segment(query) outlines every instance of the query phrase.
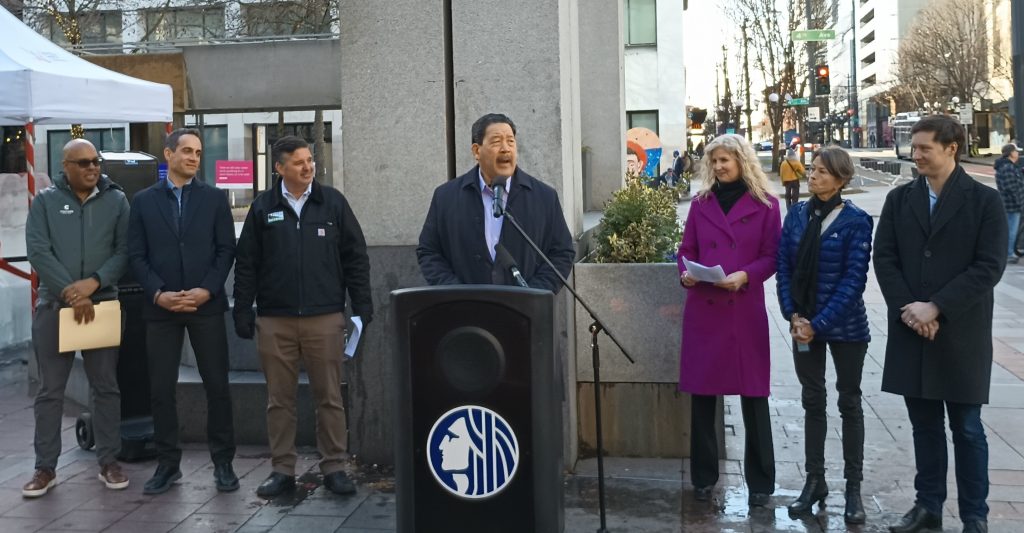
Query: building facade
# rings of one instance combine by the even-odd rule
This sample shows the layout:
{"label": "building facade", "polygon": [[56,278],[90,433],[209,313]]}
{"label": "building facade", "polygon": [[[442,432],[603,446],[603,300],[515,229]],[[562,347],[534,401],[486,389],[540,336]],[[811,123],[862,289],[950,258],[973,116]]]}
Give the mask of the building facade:
{"label": "building facade", "polygon": [[683,52],[683,19],[686,6],[684,0],[622,0],[624,12],[625,100],[627,129],[645,127],[656,133],[662,142],[661,170],[665,171],[671,163],[673,150],[685,151],[689,123],[686,114],[686,83]]}

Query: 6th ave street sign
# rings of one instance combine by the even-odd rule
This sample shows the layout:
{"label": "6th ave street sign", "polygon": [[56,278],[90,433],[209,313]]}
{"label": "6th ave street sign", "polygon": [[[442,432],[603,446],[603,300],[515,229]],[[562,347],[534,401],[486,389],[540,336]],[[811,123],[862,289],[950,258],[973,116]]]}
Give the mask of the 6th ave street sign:
{"label": "6th ave street sign", "polygon": [[796,30],[791,33],[791,39],[794,41],[826,41],[835,39],[835,30],[829,29],[813,29],[811,30]]}
{"label": "6th ave street sign", "polygon": [[791,106],[808,105],[809,103],[808,98],[792,98],[786,103]]}

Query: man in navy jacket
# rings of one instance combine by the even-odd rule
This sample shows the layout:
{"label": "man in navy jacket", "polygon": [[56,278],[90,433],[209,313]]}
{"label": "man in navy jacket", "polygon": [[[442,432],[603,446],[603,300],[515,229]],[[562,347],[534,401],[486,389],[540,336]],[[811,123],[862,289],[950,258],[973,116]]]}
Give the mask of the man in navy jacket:
{"label": "man in navy jacket", "polygon": [[184,333],[187,328],[207,397],[207,432],[216,486],[219,491],[234,491],[240,485],[231,465],[235,452],[231,401],[228,380],[228,349],[224,314],[228,308],[224,285],[235,256],[234,224],[225,193],[195,178],[200,164],[202,145],[198,130],[178,129],[166,138],[164,153],[168,166],[168,178],[136,194],[133,200],[128,237],[128,249],[132,271],[145,292],[143,317],[147,322],[147,348],[155,442],[160,459],[155,474],[145,485],[144,494],[157,494],[167,491],[174,481],[181,478],[177,412],[175,395]]}
{"label": "man in navy jacket", "polygon": [[464,175],[436,188],[420,235],[417,255],[422,274],[429,284],[516,284],[508,265],[503,264],[495,249],[501,247],[507,249],[529,287],[557,292],[562,287],[557,275],[532,249],[513,226],[504,224],[504,216],[494,217],[492,213],[493,194],[492,185],[495,179],[505,177],[506,207],[564,277],[569,275],[575,255],[572,240],[555,190],[518,168],[515,125],[506,115],[488,114],[477,120],[472,127],[472,150],[478,165]]}

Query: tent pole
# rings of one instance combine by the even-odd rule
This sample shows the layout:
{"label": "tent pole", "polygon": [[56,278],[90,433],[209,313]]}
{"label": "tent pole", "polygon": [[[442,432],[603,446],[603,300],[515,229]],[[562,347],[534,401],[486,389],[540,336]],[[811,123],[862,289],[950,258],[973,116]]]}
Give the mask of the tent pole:
{"label": "tent pole", "polygon": [[[25,151],[27,182],[27,187],[29,196],[28,201],[30,209],[36,193],[35,177],[34,173],[35,163],[35,135],[34,120],[30,117],[25,126]],[[30,278],[31,288],[31,307],[34,317],[35,304],[37,299],[39,282],[38,275],[34,269],[32,269]]]}

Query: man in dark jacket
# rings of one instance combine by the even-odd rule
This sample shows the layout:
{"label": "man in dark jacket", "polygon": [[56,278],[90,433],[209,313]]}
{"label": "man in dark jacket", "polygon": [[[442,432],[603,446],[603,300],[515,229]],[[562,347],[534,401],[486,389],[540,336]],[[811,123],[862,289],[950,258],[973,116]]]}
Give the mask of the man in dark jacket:
{"label": "man in dark jacket", "polygon": [[[347,443],[347,428],[341,393],[346,291],[352,302],[352,315],[368,324],[373,312],[370,289],[369,264],[364,237],[359,224],[345,197],[335,189],[322,186],[314,180],[314,163],[308,143],[298,137],[286,136],[275,142],[272,151],[275,170],[281,176],[270,189],[257,196],[250,209],[238,242],[234,290],[235,305],[233,313],[237,335],[252,339],[255,329],[260,360],[267,381],[267,426],[271,449],[273,473],[256,489],[259,496],[274,497],[294,487],[296,416],[295,399],[300,359],[307,373],[316,409],[317,440],[325,486],[337,494],[353,494],[357,488],[342,469]],[[255,299],[257,314],[251,309]]]}
{"label": "man in dark jacket", "polygon": [[[63,173],[54,179],[53,185],[39,193],[32,203],[26,224],[27,257],[32,267],[38,274],[40,285],[32,327],[32,339],[40,383],[34,402],[35,424],[34,446],[36,459],[34,477],[21,489],[24,497],[41,497],[57,483],[55,470],[61,450],[61,433],[64,393],[74,361],[74,353],[58,353],[59,312],[62,307],[73,307],[76,321],[90,323],[94,317],[94,303],[117,299],[117,284],[127,268],[126,233],[128,227],[129,205],[120,187],[100,173],[101,161],[94,146],[84,139],[75,139],[65,145],[63,152]],[[109,489],[124,489],[130,483],[115,459],[121,448],[120,421],[120,395],[117,379],[118,347],[82,351],[82,356],[92,399],[92,422],[97,447],[96,456],[101,468],[99,478]]]}
{"label": "man in dark jacket", "polygon": [[996,173],[996,184],[1002,198],[1004,207],[1007,213],[1009,235],[1008,236],[1008,262],[1016,264],[1018,260],[1016,253],[1016,242],[1020,219],[1020,213],[1024,205],[1024,171],[1017,164],[1020,158],[1018,149],[1015,144],[1007,144],[1002,149],[1002,157],[995,161],[994,166]]}
{"label": "man in dark jacket", "polygon": [[876,230],[874,264],[877,278],[888,307],[888,338],[881,389],[904,396],[913,430],[917,473],[915,477],[916,504],[890,531],[905,533],[941,527],[942,508],[946,496],[947,450],[944,426],[944,409],[948,414],[954,442],[959,511],[965,532],[987,532],[988,448],[980,414],[982,404],[988,403],[992,361],[993,288],[999,281],[1006,265],[1007,219],[998,192],[973,180],[958,164],[958,151],[965,141],[963,126],[944,114],[925,117],[912,127],[913,159],[921,175],[914,181],[894,189],[887,197]]}
{"label": "man in dark jacket", "polygon": [[562,287],[558,274],[545,263],[514,228],[504,224],[504,216],[493,217],[494,189],[491,184],[504,178],[504,208],[515,217],[528,235],[551,260],[562,276],[569,276],[575,255],[572,240],[555,190],[517,167],[516,129],[510,118],[500,114],[488,114],[478,119],[472,128],[472,150],[478,165],[462,176],[438,187],[435,191],[419,239],[417,255],[422,274],[430,285],[459,284],[516,284],[509,265],[504,265],[497,253],[499,246],[507,249],[529,287],[557,292]]}
{"label": "man in dark jacket", "polygon": [[199,169],[202,147],[199,130],[180,129],[169,134],[165,142],[164,154],[168,167],[167,178],[138,193],[133,199],[128,238],[128,249],[133,273],[144,290],[143,317],[147,322],[146,339],[155,443],[159,458],[157,469],[142,491],[147,495],[166,492],[182,474],[179,468],[182,453],[179,445],[176,389],[184,333],[187,329],[206,393],[208,444],[214,466],[215,485],[219,491],[235,491],[240,485],[231,465],[235,451],[231,400],[228,379],[229,357],[224,313],[228,308],[224,285],[233,262],[235,250],[234,224],[225,193],[195,178]]}

